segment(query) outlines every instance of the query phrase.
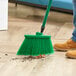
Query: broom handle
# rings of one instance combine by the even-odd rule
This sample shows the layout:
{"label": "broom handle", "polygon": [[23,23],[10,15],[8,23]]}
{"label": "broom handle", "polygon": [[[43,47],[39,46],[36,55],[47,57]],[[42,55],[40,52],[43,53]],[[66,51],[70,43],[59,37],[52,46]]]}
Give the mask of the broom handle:
{"label": "broom handle", "polygon": [[49,0],[49,2],[47,8],[45,15],[41,28],[41,32],[42,34],[45,28],[45,25],[47,21],[48,15],[49,14],[52,3],[52,0]]}

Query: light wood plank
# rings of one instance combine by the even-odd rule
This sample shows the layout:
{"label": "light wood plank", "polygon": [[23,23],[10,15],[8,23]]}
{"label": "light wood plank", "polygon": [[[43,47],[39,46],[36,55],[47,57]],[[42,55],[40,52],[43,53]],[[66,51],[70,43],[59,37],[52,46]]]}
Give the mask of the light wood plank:
{"label": "light wood plank", "polygon": [[29,76],[75,76],[75,75],[76,69],[75,71],[74,65],[76,67],[75,63],[76,63],[75,61],[66,59],[65,57],[65,53],[56,52],[54,55],[47,58],[43,60],[40,60],[33,71],[31,73]]}
{"label": "light wood plank", "polygon": [[2,68],[3,67],[5,63],[0,62],[0,68]]}
{"label": "light wood plank", "polygon": [[55,39],[63,40],[68,39],[72,37],[73,28],[73,24],[71,23],[65,23],[63,27],[60,29],[55,37]]}
{"label": "light wood plank", "polygon": [[0,73],[1,76],[11,76],[9,75],[14,76],[29,76],[29,75],[36,64],[37,64],[38,60],[30,60],[32,61],[27,60],[23,62],[19,60],[14,60],[16,61],[12,61],[5,64],[0,70],[1,70]]}

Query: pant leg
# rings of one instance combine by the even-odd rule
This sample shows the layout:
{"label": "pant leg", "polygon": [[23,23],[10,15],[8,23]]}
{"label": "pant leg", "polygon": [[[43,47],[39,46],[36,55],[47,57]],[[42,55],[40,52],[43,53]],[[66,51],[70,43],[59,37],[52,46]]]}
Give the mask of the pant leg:
{"label": "pant leg", "polygon": [[72,34],[73,36],[72,35],[72,40],[76,42],[76,0],[73,0],[73,23],[75,28]]}
{"label": "pant leg", "polygon": [[73,0],[73,23],[76,28],[76,0]]}

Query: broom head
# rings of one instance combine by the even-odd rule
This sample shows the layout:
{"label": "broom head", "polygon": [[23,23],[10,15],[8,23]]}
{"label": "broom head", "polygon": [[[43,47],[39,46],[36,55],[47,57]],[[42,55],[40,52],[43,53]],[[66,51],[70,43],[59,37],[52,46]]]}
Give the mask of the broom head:
{"label": "broom head", "polygon": [[33,56],[44,55],[42,54],[48,55],[54,53],[54,52],[51,40],[51,36],[42,35],[44,34],[42,33],[37,32],[36,35],[25,35],[25,38],[17,53],[17,55],[29,55]]}

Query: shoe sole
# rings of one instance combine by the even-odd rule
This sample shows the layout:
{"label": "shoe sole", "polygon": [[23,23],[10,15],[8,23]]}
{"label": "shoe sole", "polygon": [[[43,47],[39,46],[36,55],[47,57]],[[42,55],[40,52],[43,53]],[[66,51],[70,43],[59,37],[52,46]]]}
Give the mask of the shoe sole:
{"label": "shoe sole", "polygon": [[72,56],[68,56],[67,53],[65,56],[70,59],[76,59],[76,57]]}
{"label": "shoe sole", "polygon": [[53,48],[57,51],[66,52],[69,50],[76,50],[76,49],[61,49],[57,47],[55,47]]}
{"label": "shoe sole", "polygon": [[66,58],[72,59],[76,59],[76,57],[74,57],[70,56],[72,57],[68,57]]}

